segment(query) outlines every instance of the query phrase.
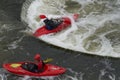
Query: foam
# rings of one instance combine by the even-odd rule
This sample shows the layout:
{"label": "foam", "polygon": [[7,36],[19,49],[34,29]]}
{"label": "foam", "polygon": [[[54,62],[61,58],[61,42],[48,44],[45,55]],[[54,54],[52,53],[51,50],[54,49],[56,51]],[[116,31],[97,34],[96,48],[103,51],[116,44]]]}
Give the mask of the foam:
{"label": "foam", "polygon": [[[34,0],[36,1],[33,1],[28,9],[27,13],[27,22],[29,27],[30,27],[32,32],[36,32],[34,31],[40,27],[40,26],[44,24],[41,20],[37,20],[38,16],[41,14],[46,14],[49,18],[54,17],[61,17],[62,15],[65,16],[69,17],[71,19],[72,23],[71,27],[58,33],[53,35],[54,34],[45,35],[38,38],[46,42],[57,46],[76,51],[84,52],[90,54],[105,56],[118,57],[120,57],[120,55],[119,53],[114,51],[111,43],[113,43],[105,36],[115,31],[117,31],[120,29],[119,26],[114,29],[110,28],[112,29],[107,28],[106,30],[106,23],[109,27],[110,24],[109,23],[111,20],[111,23],[120,25],[120,15],[119,17],[120,12],[120,8],[119,7],[115,7],[112,5],[114,5],[118,6],[120,1],[118,0],[117,1],[119,2],[115,3],[115,1],[113,4],[107,1],[98,1],[99,5],[101,5],[105,4],[105,7],[104,7],[106,11],[101,13],[102,12],[95,12],[94,10],[90,12],[86,15],[78,19],[78,22],[75,22],[72,17],[71,13],[68,12],[64,9],[65,7],[65,1],[62,2],[61,0],[56,1],[52,0],[54,1]],[[95,4],[94,1],[96,0],[82,0],[80,1],[76,0],[72,0],[74,1],[78,1],[82,6],[80,9],[81,10],[85,8],[86,8],[87,5],[91,4]],[[90,49],[91,47],[95,47],[91,44],[93,43],[97,45],[98,43],[101,45],[96,46],[97,48]],[[46,3],[51,3],[51,5],[49,4],[49,9]],[[81,28],[85,30],[83,32],[78,29],[82,29]],[[118,46],[116,49],[120,50],[119,49]],[[60,7],[63,6],[64,6],[64,7]]]}

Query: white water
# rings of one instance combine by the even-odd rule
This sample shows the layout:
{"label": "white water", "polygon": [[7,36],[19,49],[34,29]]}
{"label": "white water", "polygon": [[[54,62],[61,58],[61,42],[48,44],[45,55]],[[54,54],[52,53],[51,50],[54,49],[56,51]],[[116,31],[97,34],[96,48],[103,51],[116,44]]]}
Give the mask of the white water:
{"label": "white water", "polygon": [[[67,49],[83,52],[90,54],[105,56],[118,57],[119,59],[120,55],[120,0],[113,0],[115,1],[107,0],[71,0],[67,2],[67,0],[34,0],[28,7],[27,12],[23,18],[23,13],[22,16],[22,20],[26,22],[30,28],[30,30],[28,31],[32,32],[32,33],[42,25],[43,25],[42,21],[40,20],[38,16],[41,14],[45,14],[49,17],[54,17],[67,16],[71,18],[72,22],[72,23],[71,27],[58,33],[54,34],[45,35],[41,37],[39,37],[39,39],[51,44]],[[78,13],[81,15],[76,23],[72,18],[72,14],[74,13]],[[69,3],[69,4],[66,3],[70,2]],[[72,8],[71,6],[72,4]]]}
{"label": "white water", "polygon": [[[11,80],[9,79],[14,80],[42,80],[40,79],[47,80],[86,80],[85,77],[86,79],[85,75],[86,77],[87,73],[79,72],[79,73],[72,70],[73,69],[67,68],[68,71],[71,75],[64,74],[59,76],[55,76],[51,77],[53,76],[49,77],[37,77],[23,76],[25,77],[14,75],[11,73],[6,72],[4,69],[0,69],[0,72],[3,72],[1,73],[0,74],[0,80]],[[109,62],[103,61],[105,62],[100,62],[103,63],[105,66],[105,68],[100,70],[98,73],[99,73],[98,78],[97,80],[107,80],[105,79],[110,80],[116,80],[116,75],[113,73],[110,72],[115,69],[113,68],[112,68]],[[93,66],[94,68],[94,65]]]}

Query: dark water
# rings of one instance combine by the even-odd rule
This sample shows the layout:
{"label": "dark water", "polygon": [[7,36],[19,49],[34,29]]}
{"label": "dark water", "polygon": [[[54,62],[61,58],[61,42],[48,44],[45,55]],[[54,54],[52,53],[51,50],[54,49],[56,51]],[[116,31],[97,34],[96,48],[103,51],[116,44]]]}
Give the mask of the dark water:
{"label": "dark water", "polygon": [[[39,40],[34,38],[35,37],[30,36],[23,32],[26,29],[27,25],[21,22],[20,16],[22,4],[23,4],[24,0],[1,0],[0,3],[0,66],[2,69],[2,65],[3,63],[12,62],[25,61],[29,60],[33,61],[33,56],[37,53],[41,53],[42,58],[44,59],[49,58],[53,58],[53,61],[50,63],[55,64],[67,68],[67,71],[65,75],[70,76],[73,78],[71,78],[61,79],[62,80],[120,80],[120,59],[116,59],[108,57],[93,56],[80,53],[81,52],[75,52],[63,49],[50,45]],[[18,80],[16,79],[11,79],[14,80]],[[0,72],[1,74],[3,73],[1,72]]]}

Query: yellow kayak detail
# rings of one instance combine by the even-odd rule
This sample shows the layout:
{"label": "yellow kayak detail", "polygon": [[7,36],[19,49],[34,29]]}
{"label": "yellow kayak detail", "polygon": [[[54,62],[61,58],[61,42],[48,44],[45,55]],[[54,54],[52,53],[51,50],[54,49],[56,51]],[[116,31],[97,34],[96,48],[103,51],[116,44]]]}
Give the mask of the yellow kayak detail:
{"label": "yellow kayak detail", "polygon": [[22,65],[20,64],[16,64],[18,63],[14,64],[9,65],[14,68],[16,68]]}

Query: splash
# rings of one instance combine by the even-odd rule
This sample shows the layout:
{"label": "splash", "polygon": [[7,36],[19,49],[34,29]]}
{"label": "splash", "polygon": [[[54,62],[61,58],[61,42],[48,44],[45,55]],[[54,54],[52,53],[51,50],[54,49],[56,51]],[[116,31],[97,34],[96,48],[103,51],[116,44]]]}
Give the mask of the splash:
{"label": "splash", "polygon": [[[115,57],[120,57],[120,22],[120,15],[119,17],[120,11],[120,1],[118,0],[111,1],[107,0],[68,0],[70,1],[66,0],[50,0],[52,1],[46,0],[36,0],[34,1],[28,0],[24,3],[23,7],[21,17],[23,21],[27,23],[30,29],[27,30],[31,32],[33,32],[32,33],[42,25],[44,25],[43,24],[39,18],[38,16],[41,14],[45,14],[49,17],[61,16],[62,15],[70,17],[72,24],[70,28],[62,31],[55,34],[45,35],[38,38],[46,42],[63,48],[72,50],[86,53],[96,55],[106,56]],[[77,22],[73,22],[75,21],[71,18],[73,13],[79,13],[80,15],[80,16]],[[26,6],[27,4],[27,8]]]}
{"label": "splash", "polygon": [[[67,73],[69,74],[65,74],[57,76],[52,76],[46,77],[48,76],[44,77],[38,77],[24,76],[20,76],[14,75],[5,71],[4,69],[0,69],[0,80],[11,80],[9,79],[14,80],[87,80],[90,78],[85,76],[91,76],[91,73],[89,73],[88,74],[89,70],[85,70],[88,72],[86,73],[87,72],[82,73],[84,72],[77,72],[71,69],[72,68],[67,68],[68,72]],[[108,65],[106,65],[106,62],[105,65],[106,68],[103,69],[103,68],[97,73],[99,73],[98,78],[97,80],[116,80],[116,75],[112,72],[110,71],[112,70],[107,67],[108,66],[111,67]],[[94,79],[93,77],[92,79]]]}
{"label": "splash", "polygon": [[14,75],[10,73],[9,73],[3,69],[0,69],[0,80],[11,80],[9,79],[14,80],[69,80],[67,79],[72,80],[83,80],[83,75],[85,74],[81,73],[78,73],[69,68],[68,70],[70,74],[71,73],[73,75],[69,75],[65,74],[57,76],[52,76],[46,77],[48,76],[44,77],[38,77],[24,76],[20,76]]}

